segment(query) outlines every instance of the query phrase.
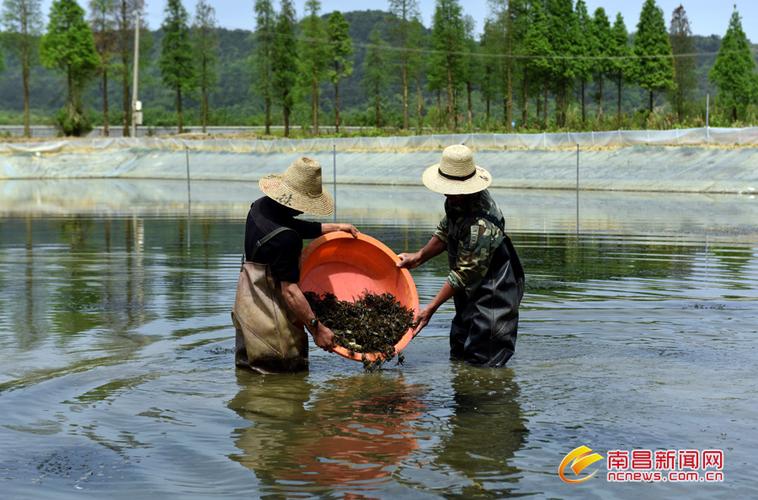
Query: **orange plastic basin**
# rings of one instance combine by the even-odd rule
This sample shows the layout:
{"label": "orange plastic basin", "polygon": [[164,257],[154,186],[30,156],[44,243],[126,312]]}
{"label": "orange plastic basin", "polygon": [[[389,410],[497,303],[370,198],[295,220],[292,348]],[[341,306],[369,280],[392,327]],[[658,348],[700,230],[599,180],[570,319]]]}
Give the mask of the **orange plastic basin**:
{"label": "orange plastic basin", "polygon": [[[300,288],[304,291],[309,291],[321,294],[328,292],[334,294],[339,300],[354,301],[367,291],[375,294],[392,293],[400,303],[418,313],[419,301],[417,290],[409,271],[395,267],[400,258],[389,248],[379,241],[362,233],[356,238],[346,232],[333,232],[324,235],[312,241],[304,250],[302,255]],[[346,358],[361,361],[364,356],[369,362],[385,358],[381,353],[354,353],[353,355],[344,347],[336,346],[333,351]],[[396,353],[400,353],[414,336],[411,327],[395,346]]]}

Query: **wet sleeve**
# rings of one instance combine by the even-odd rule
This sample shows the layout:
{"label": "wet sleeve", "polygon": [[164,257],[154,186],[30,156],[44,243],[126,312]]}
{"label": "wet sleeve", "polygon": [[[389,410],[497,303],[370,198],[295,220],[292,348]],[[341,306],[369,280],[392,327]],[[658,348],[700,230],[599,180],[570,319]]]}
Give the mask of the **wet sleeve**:
{"label": "wet sleeve", "polygon": [[272,253],[273,257],[270,266],[271,273],[276,280],[288,282],[297,283],[300,276],[299,262],[303,244],[302,239],[296,234],[290,231],[286,231],[274,237],[269,243],[274,247]]}
{"label": "wet sleeve", "polygon": [[311,239],[316,238],[322,234],[322,228],[321,223],[303,220],[293,219],[289,226],[296,231],[302,239]]}
{"label": "wet sleeve", "polygon": [[457,259],[454,268],[450,271],[447,280],[454,289],[460,290],[479,282],[486,274],[490,265],[494,249],[492,248],[493,238],[496,229],[493,224],[485,220],[477,220],[468,226],[468,231],[464,234],[459,235],[462,241],[459,241]]}
{"label": "wet sleeve", "polygon": [[445,215],[438,225],[433,235],[439,238],[443,243],[447,243],[448,239],[448,219]]}

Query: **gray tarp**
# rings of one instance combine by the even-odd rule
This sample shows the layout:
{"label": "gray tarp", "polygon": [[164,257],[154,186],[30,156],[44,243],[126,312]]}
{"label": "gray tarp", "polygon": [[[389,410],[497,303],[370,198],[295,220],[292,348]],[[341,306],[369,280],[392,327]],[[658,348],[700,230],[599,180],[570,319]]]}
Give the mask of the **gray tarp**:
{"label": "gray tarp", "polygon": [[750,193],[758,189],[758,148],[747,144],[758,145],[758,128],[736,129],[715,129],[711,128],[664,131],[631,131],[552,134],[473,134],[465,135],[260,141],[224,139],[195,140],[142,138],[138,139],[91,139],[23,144],[0,144],[0,179],[49,178],[130,178],[185,179],[187,174],[186,150],[189,154],[191,178],[198,180],[256,180],[266,174],[282,171],[297,156],[306,154],[319,160],[324,168],[324,180],[331,183],[333,162],[332,147],[336,147],[337,179],[339,184],[419,185],[422,169],[439,161],[441,148],[450,144],[464,142],[476,149],[476,161],[493,173],[495,187],[575,189],[576,183],[577,156],[576,144],[580,144],[579,163],[580,189]]}

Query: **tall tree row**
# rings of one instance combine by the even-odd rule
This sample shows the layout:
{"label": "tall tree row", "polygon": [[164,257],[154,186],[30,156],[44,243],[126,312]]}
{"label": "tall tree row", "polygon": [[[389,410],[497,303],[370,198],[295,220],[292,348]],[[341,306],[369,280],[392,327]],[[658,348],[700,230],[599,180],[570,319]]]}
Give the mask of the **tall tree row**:
{"label": "tall tree row", "polygon": [[401,79],[402,111],[402,129],[409,129],[409,93],[410,77],[412,69],[412,63],[418,63],[413,56],[412,49],[417,47],[414,43],[414,24],[419,22],[418,0],[389,0],[389,9],[395,18],[393,29],[394,40],[400,50],[399,59]]}

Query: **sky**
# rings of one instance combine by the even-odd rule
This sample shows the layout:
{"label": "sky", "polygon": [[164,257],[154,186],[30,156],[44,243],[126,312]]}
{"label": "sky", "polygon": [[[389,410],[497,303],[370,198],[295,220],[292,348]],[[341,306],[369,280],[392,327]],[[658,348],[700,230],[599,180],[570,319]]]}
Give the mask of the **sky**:
{"label": "sky", "polygon": [[[758,42],[758,0],[657,0],[657,5],[663,9],[667,27],[673,11],[679,4],[683,4],[688,16],[693,33],[699,35],[708,35],[715,34],[723,36],[727,29],[733,6],[735,2],[743,20],[743,28],[751,42]],[[226,28],[252,30],[255,26],[253,14],[253,0],[209,0],[215,9],[219,25]],[[590,14],[598,7],[604,7],[609,18],[613,21],[618,11],[623,15],[628,31],[635,32],[643,0],[586,0]],[[349,11],[356,10],[387,9],[388,0],[322,0],[322,12],[326,13],[336,10]],[[476,23],[476,31],[480,31],[489,12],[489,0],[462,0],[464,13],[472,16]],[[155,30],[162,22],[166,0],[147,0],[148,25]],[[435,4],[435,0],[419,0],[422,19],[426,26],[430,26]],[[305,0],[294,0],[298,17],[303,15]],[[196,0],[183,0],[185,6],[190,13],[194,13]],[[52,0],[43,0],[43,10],[47,13]],[[82,6],[88,5],[88,0],[78,0]],[[279,0],[274,0],[275,8],[278,9]]]}

